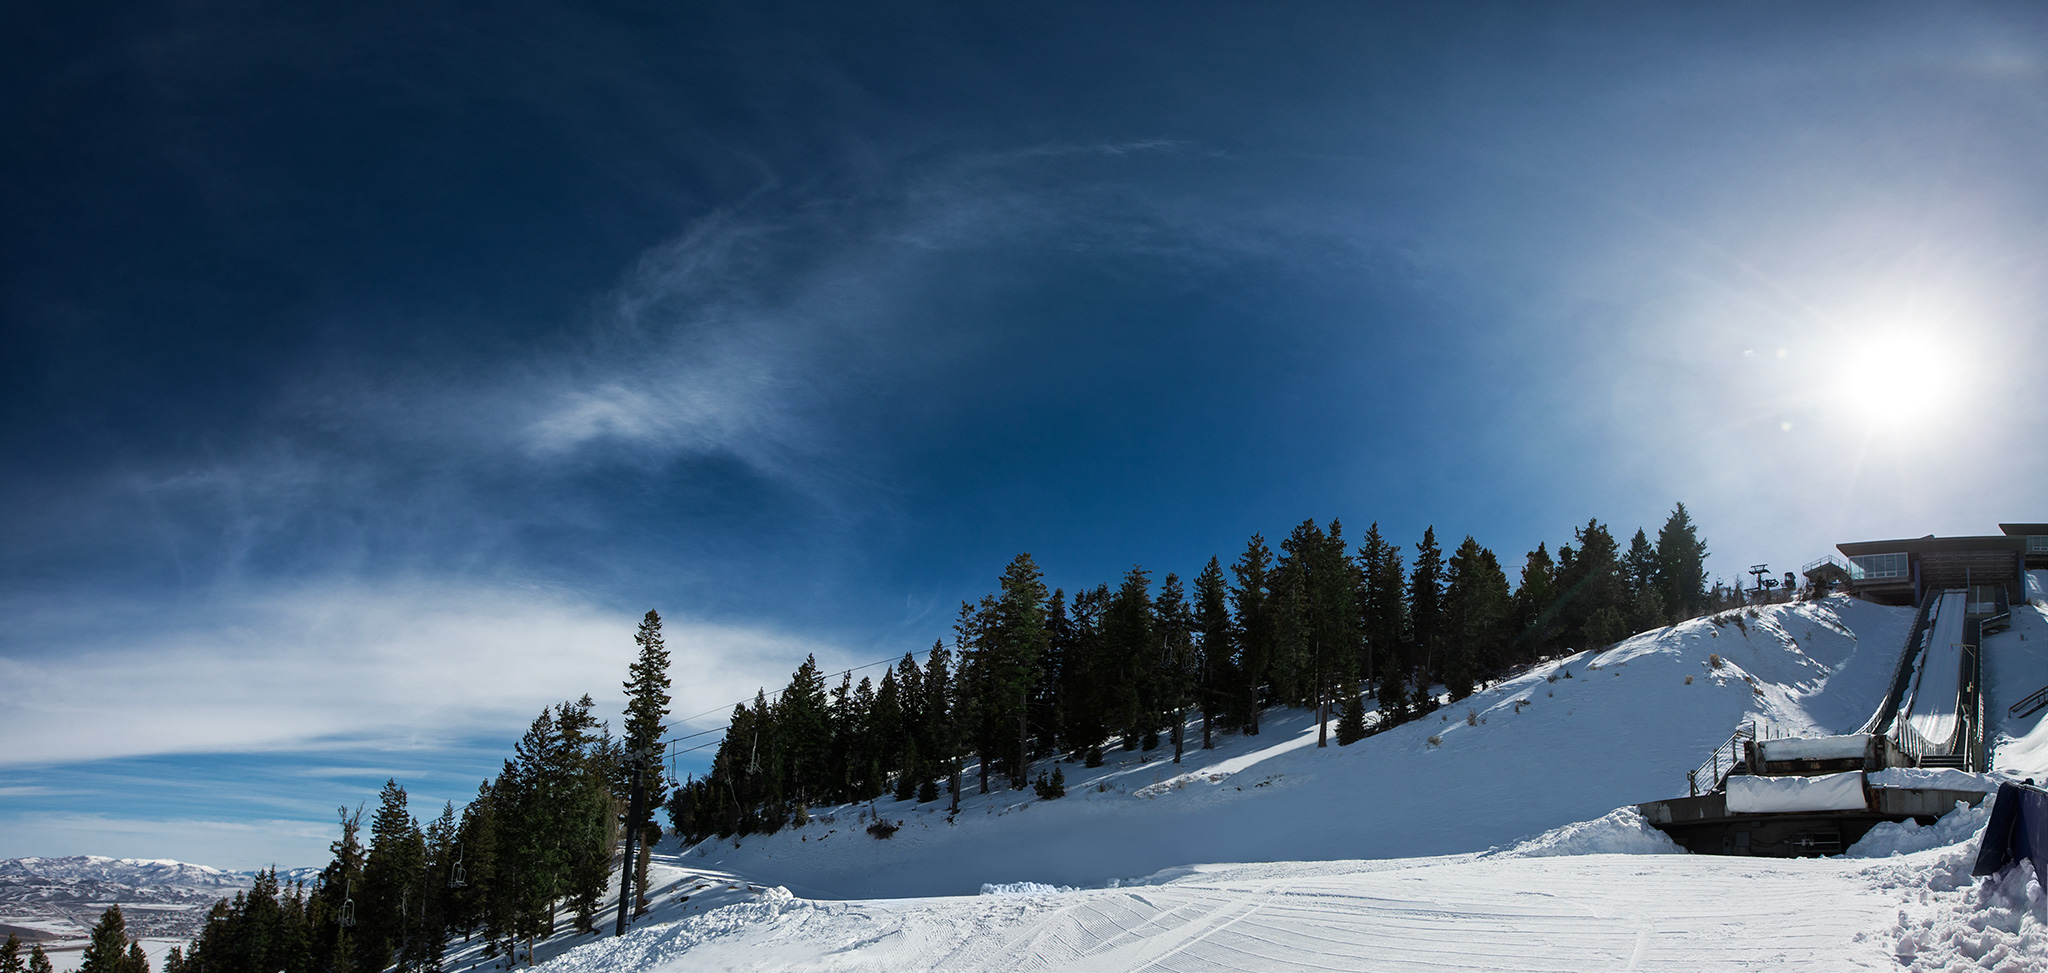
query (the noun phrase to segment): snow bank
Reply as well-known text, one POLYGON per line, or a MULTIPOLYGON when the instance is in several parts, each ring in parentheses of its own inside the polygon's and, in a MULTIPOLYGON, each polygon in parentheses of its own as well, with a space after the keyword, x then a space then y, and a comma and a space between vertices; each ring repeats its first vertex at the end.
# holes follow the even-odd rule
POLYGON ((1727 810, 1732 813, 1767 813, 1838 810, 1857 810, 1867 807, 1861 771, 1812 777, 1789 776, 1773 777, 1733 776, 1727 780, 1727 810))
POLYGON ((1894 941, 1894 955, 1902 968, 1913 970, 1968 971, 1981 970, 2002 973, 2048 972, 2048 899, 2030 864, 2024 861, 2001 875, 1977 881, 1970 876, 1978 845, 1974 840, 1933 852, 1922 853, 1876 875, 1880 887, 1893 891, 1900 903, 1897 920, 1887 931, 1894 941))
POLYGON ((1685 850, 1674 842, 1663 832, 1649 825, 1634 806, 1617 809, 1597 819, 1564 825, 1498 853, 1498 857, 1543 857, 1565 855, 1615 854, 1684 854, 1685 850))
POLYGON ((1975 837, 1988 821, 1993 802, 1987 799, 1972 809, 1966 802, 1957 802, 1954 810, 1938 819, 1931 825, 1923 826, 1911 819, 1900 822, 1881 822, 1860 840, 1844 851, 1844 858, 1881 858, 1959 844, 1975 837))
POLYGON ((1763 761, 1860 759, 1866 755, 1871 737, 1867 734, 1850 734, 1846 735, 1771 739, 1759 742, 1763 761))
POLYGON ((725 906, 678 921, 643 926, 622 937, 606 938, 573 948, 541 966, 551 973, 611 973, 653 970, 686 965, 685 954, 715 940, 748 934, 772 926, 783 913, 805 905, 784 887, 766 889, 758 899, 725 906))

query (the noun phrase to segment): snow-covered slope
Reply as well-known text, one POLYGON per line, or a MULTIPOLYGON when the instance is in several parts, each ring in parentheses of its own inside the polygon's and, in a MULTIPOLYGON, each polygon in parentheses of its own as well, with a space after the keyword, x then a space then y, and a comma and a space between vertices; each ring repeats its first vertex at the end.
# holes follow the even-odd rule
MULTIPOLYGON (((1305 714, 1274 714, 1261 737, 1235 738, 1175 769, 1154 755, 1119 752, 1099 771, 1068 764, 1070 797, 1046 803, 1012 791, 968 798, 958 818, 906 803, 826 810, 810 827, 658 854, 656 912, 625 938, 557 942, 541 952, 551 973, 669 973, 689 969, 975 970, 1606 969, 2048 969, 2048 901, 2025 869, 1980 885, 1968 875, 1988 807, 1955 813, 1933 827, 1882 827, 1840 860, 1772 860, 1685 856, 1623 805, 1683 791, 1686 771, 1740 722, 1757 718, 1782 733, 1844 732, 1860 725, 1886 692, 1912 613, 1833 598, 1817 605, 1777 606, 1644 634, 1600 654, 1560 661, 1478 694, 1434 717, 1343 748, 1317 749, 1305 714), (861 831, 871 813, 905 824, 893 839, 875 840, 861 831)), ((2003 703, 2048 680, 2048 614, 2029 606, 1985 646, 1999 769, 2040 771, 2048 740, 2041 715, 2007 724, 2003 703)))
POLYGON ((2012 606, 2010 629, 1984 637, 1986 741, 1994 750, 1993 768, 2016 778, 2048 779, 2048 710, 2017 719, 2009 715, 2010 706, 2048 684, 2048 571, 2029 571, 2030 604, 2012 606))
POLYGON ((75 966, 92 926, 109 905, 120 903, 130 933, 142 937, 153 957, 195 935, 213 903, 250 887, 254 875, 170 860, 117 859, 98 856, 73 856, 57 858, 23 858, 0 860, 0 932, 13 932, 27 942, 41 942, 60 971, 75 966))
POLYGON ((1759 718, 1785 732, 1844 732, 1859 726, 1884 694, 1913 613, 1837 598, 1816 604, 1771 606, 1645 633, 1597 655, 1585 654, 1545 665, 1419 720, 1345 747, 1315 748, 1315 723, 1306 712, 1275 711, 1258 737, 1223 736, 1216 751, 1191 751, 1183 766, 1171 765, 1169 751, 1111 751, 1103 768, 1063 764, 1070 796, 1051 802, 1005 788, 965 798, 961 814, 949 820, 944 803, 877 802, 871 812, 903 826, 892 839, 880 842, 864 833, 869 807, 825 809, 808 827, 703 844, 686 861, 814 898, 970 894, 986 883, 1026 882, 1092 887, 1199 860, 1240 862, 1395 858, 1481 851, 1627 804, 1685 793, 1687 772, 1743 722, 1759 718))

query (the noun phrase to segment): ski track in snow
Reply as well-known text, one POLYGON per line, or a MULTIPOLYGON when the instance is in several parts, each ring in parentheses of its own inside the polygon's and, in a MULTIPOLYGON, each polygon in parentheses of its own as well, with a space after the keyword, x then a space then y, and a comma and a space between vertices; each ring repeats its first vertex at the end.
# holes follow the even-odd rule
POLYGON ((1475 858, 1343 863, 1278 863, 1213 871, 1160 886, 1091 890, 1025 898, 989 897, 864 901, 859 904, 790 902, 736 930, 721 916, 685 921, 722 931, 663 963, 625 963, 612 943, 593 944, 547 964, 551 973, 587 973, 633 967, 656 973, 690 970, 1099 971, 1551 970, 1564 971, 1651 969, 1744 970, 1793 967, 1839 969, 1897 968, 1887 942, 1853 933, 1883 926, 1898 913, 1897 903, 1865 877, 1869 862, 1757 860, 1667 856, 1651 868, 1634 856, 1597 855, 1523 859, 1475 858))

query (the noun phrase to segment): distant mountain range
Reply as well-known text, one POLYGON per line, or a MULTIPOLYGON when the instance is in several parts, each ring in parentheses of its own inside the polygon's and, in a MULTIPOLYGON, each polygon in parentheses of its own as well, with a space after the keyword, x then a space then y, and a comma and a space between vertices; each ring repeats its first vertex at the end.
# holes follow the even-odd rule
MULTIPOLYGON (((99 856, 0 859, 0 936, 9 933, 51 945, 84 939, 107 906, 120 903, 131 934, 143 938, 188 939, 196 933, 213 903, 251 887, 256 872, 227 870, 170 860, 117 859, 99 856)), ((320 869, 301 868, 278 872, 280 881, 313 881, 320 869)))

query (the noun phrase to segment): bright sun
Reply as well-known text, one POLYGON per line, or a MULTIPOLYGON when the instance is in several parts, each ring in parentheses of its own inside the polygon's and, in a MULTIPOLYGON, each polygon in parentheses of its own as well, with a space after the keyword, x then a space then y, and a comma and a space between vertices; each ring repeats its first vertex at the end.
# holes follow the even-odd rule
POLYGON ((1928 336, 1907 333, 1858 338, 1846 359, 1838 385, 1840 394, 1856 413, 1890 424, 1913 424, 1934 418, 1958 388, 1957 377, 1946 350, 1928 336))

